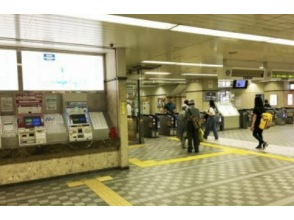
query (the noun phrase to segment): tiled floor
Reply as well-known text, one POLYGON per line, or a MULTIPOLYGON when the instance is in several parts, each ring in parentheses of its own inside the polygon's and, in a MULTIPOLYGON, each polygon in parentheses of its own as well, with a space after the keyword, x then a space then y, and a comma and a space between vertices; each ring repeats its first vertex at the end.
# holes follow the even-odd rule
POLYGON ((180 142, 174 137, 161 136, 157 138, 145 138, 145 145, 130 146, 130 168, 123 170, 109 170, 32 182, 0 187, 0 205, 5 206, 99 206, 122 205, 145 206, 273 206, 294 206, 294 147, 293 143, 294 125, 285 125, 281 126, 275 126, 264 132, 264 137, 271 145, 264 151, 255 151, 256 141, 252 136, 251 131, 245 129, 224 131, 219 132, 220 139, 216 141, 210 135, 207 142, 201 143, 199 154, 187 154, 186 149, 180 148, 180 142), (104 180, 97 178, 106 177, 104 180))

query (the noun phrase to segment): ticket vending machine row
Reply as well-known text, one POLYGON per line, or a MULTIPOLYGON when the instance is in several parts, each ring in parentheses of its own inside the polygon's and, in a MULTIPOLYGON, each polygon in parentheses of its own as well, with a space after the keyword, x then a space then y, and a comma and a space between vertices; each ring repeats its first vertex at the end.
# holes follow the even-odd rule
POLYGON ((159 132, 160 124, 159 117, 155 115, 143 115, 142 120, 143 118, 144 133, 144 137, 154 138, 159 137, 159 132))
POLYGON ((90 123, 90 119, 88 109, 86 102, 66 102, 65 111, 65 117, 67 125, 68 133, 70 142, 84 141, 91 140, 93 139, 93 135, 92 128, 90 123))

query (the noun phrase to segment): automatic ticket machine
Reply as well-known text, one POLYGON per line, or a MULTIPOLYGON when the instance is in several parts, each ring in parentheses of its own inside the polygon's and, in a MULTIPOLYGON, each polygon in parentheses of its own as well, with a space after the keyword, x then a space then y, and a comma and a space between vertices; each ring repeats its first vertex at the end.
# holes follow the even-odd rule
POLYGON ((18 138, 19 146, 26 146, 43 144, 47 144, 46 134, 46 130, 44 126, 44 121, 42 111, 42 94, 34 93, 25 93, 21 94, 17 94, 16 97, 17 116, 18 138))
POLYGON ((177 122, 177 118, 178 114, 171 114, 173 115, 167 114, 156 114, 157 117, 159 117, 160 123, 159 134, 161 135, 172 136, 176 135, 177 122))
POLYGON ((143 115, 142 120, 143 118, 144 133, 144 137, 155 138, 155 137, 159 137, 159 133, 160 123, 159 117, 155 115, 143 115))
POLYGON ((88 109, 86 102, 81 102, 71 101, 65 103, 65 118, 67 126, 68 131, 69 139, 70 142, 83 141, 91 140, 93 139, 93 135, 92 128, 90 123, 90 119, 88 109))

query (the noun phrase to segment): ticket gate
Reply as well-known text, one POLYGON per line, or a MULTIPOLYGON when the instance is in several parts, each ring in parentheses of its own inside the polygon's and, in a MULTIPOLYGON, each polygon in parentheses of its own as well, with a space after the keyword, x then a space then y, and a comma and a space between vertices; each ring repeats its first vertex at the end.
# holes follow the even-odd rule
POLYGON ((254 110, 250 109, 239 109, 238 111, 240 115, 240 128, 243 129, 248 129, 246 128, 251 127, 252 119, 252 111, 254 110))
POLYGON ((280 108, 278 109, 276 109, 275 119, 274 120, 276 125, 284 125, 286 124, 286 120, 287 116, 285 110, 286 109, 280 108))
POLYGON ((166 114, 156 114, 157 117, 159 117, 160 124, 159 133, 161 135, 171 136, 175 136, 176 134, 177 122, 177 118, 178 114, 172 114, 174 115, 166 114))
POLYGON ((144 129, 143 127, 144 133, 144 137, 154 138, 159 137, 160 121, 158 116, 154 115, 142 115, 143 123, 144 129))
POLYGON ((286 114, 285 123, 288 124, 293 124, 294 118, 294 108, 285 108, 286 114))

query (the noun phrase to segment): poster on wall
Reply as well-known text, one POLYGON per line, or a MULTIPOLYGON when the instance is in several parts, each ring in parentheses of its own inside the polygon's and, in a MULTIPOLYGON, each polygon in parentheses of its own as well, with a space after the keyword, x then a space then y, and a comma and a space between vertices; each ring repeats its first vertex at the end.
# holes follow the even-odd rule
POLYGON ((270 105, 275 106, 277 106, 277 94, 270 94, 270 105))
POLYGON ((164 112, 164 107, 166 103, 166 98, 164 97, 159 97, 157 101, 157 107, 159 112, 162 113, 164 112))
POLYGON ((13 102, 12 97, 1 97, 1 112, 12 112, 13 110, 13 102))

